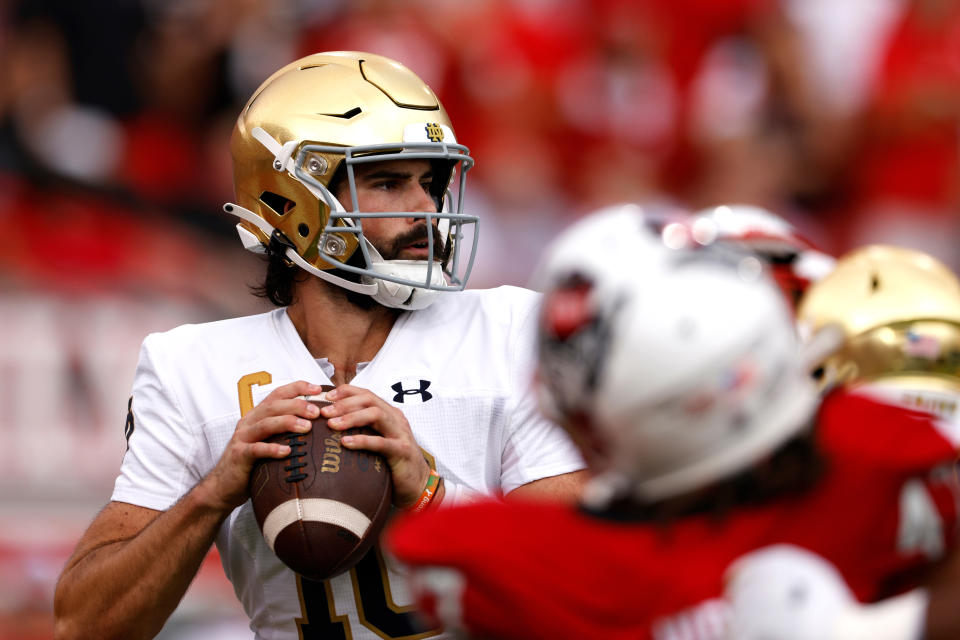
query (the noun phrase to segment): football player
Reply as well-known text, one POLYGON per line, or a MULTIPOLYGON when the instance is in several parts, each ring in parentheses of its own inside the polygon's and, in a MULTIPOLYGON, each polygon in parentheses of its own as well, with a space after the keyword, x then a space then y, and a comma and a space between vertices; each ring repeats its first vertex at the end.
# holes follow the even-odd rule
POLYGON ((245 248, 268 256, 261 294, 280 307, 265 314, 179 328, 146 337, 141 350, 127 425, 128 446, 112 498, 85 533, 59 579, 55 600, 57 638, 153 637, 176 606, 213 542, 258 638, 427 638, 442 631, 420 626, 411 612, 413 602, 395 566, 373 551, 348 572, 322 583, 302 579, 277 560, 257 526, 246 487, 256 459, 288 457, 291 448, 264 440, 282 432, 304 433, 320 411, 302 397, 334 384, 322 413, 336 430, 368 424, 379 434, 343 436, 342 446, 382 453, 391 471, 396 509, 430 509, 485 493, 572 500, 579 493, 582 459, 563 431, 540 416, 525 391, 532 370, 537 294, 521 288, 464 291, 477 241, 477 218, 463 211, 464 179, 473 162, 433 91, 399 62, 368 53, 336 52, 308 56, 281 68, 257 89, 239 115, 231 141, 237 201, 223 207, 239 220, 237 230, 245 248))
POLYGON ((811 336, 829 326, 840 327, 844 335, 842 347, 826 357, 817 372, 823 386, 847 385, 914 408, 934 413, 949 421, 960 421, 960 280, 946 265, 927 253, 913 249, 882 245, 871 245, 854 250, 841 257, 832 273, 809 288, 798 309, 798 319, 802 334, 811 336))
POLYGON ((755 205, 735 204, 725 204, 704 209, 694 214, 690 223, 693 237, 698 243, 707 244, 713 242, 738 246, 755 253, 767 262, 776 281, 792 304, 796 305, 810 284, 821 279, 833 269, 835 259, 818 248, 801 234, 789 221, 767 209, 755 205))
MULTIPOLYGON (((918 587, 922 574, 956 553, 959 491, 954 467, 958 434, 938 419, 839 386, 820 399, 810 376, 789 306, 756 257, 714 243, 699 249, 669 249, 648 227, 636 208, 625 207, 618 213, 588 218, 561 236, 544 262, 546 293, 540 318, 537 384, 545 411, 570 431, 592 470, 581 507, 487 503, 434 511, 396 523, 388 538, 393 553, 415 569, 411 574, 425 613, 481 638, 639 638, 708 640, 728 637, 732 613, 724 589, 732 564, 747 553, 779 543, 816 553, 837 567, 858 602, 872 603, 907 591, 911 596, 895 602, 886 629, 917 629, 923 624, 927 600, 918 587)), ((801 603, 808 595, 801 589, 787 592, 801 603)), ((860 629, 876 630, 875 616, 860 629)))
MULTIPOLYGON (((959 433, 957 404, 960 400, 960 280, 943 263, 920 250, 873 244, 842 255, 832 273, 810 287, 802 299, 798 311, 802 332, 812 334, 832 326, 841 328, 844 338, 840 348, 825 356, 816 373, 823 388, 844 385, 885 400, 938 415, 944 428, 959 433)), ((891 640, 956 637, 958 630, 953 604, 960 588, 960 558, 956 552, 925 589, 911 591, 868 607, 858 605, 837 569, 823 558, 795 548, 771 548, 754 553, 736 562, 727 591, 732 605, 732 637, 748 640, 812 640, 856 638, 883 638, 891 640), (809 595, 805 600, 790 602, 789 594, 799 588, 809 595), (918 615, 929 599, 929 610, 925 621, 918 615)), ((905 508, 923 509, 920 501, 905 508)))

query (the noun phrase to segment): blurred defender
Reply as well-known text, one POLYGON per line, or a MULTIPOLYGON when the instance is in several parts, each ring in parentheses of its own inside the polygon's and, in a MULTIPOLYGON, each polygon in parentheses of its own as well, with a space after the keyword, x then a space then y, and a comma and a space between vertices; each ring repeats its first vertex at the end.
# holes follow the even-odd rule
MULTIPOLYGON (((919 250, 874 244, 842 255, 832 273, 808 289, 797 311, 804 333, 811 334, 837 326, 845 337, 840 347, 825 357, 816 373, 823 388, 844 385, 878 398, 937 415, 944 430, 960 433, 960 280, 942 262, 919 250)), ((857 638, 881 638, 887 640, 914 640, 918 638, 956 638, 960 628, 955 604, 960 596, 960 554, 954 552, 923 587, 869 607, 859 606, 836 567, 817 556, 795 549, 771 548, 738 561, 727 589, 733 606, 733 637, 745 640, 813 640, 857 638), (811 596, 802 603, 792 600, 790 594, 800 587, 811 596), (916 613, 926 599, 930 601, 923 619, 916 613), (904 611, 914 607, 915 619, 912 626, 904 611)), ((899 506, 928 516, 935 511, 915 493, 899 506)), ((918 446, 921 435, 905 434, 902 447, 918 446)), ((935 537, 923 544, 935 544, 935 537)))
POLYGON ((269 256, 261 294, 282 308, 264 314, 203 325, 190 325, 147 337, 142 347, 128 419, 128 447, 112 499, 84 534, 58 582, 55 604, 57 638, 139 638, 155 636, 178 603, 213 541, 258 639, 428 637, 442 633, 419 625, 396 566, 373 551, 348 572, 323 583, 301 579, 277 560, 258 529, 248 498, 248 476, 256 458, 287 458, 290 447, 263 442, 274 433, 307 431, 319 411, 302 397, 333 383, 323 414, 337 430, 369 423, 380 435, 344 436, 341 445, 383 453, 391 471, 396 509, 431 508, 486 492, 571 499, 578 494, 581 460, 563 432, 537 415, 534 401, 523 394, 531 369, 536 297, 531 291, 507 287, 486 291, 463 291, 472 265, 477 219, 463 212, 460 198, 471 161, 434 93, 400 63, 372 54, 338 52, 309 56, 281 68, 260 87, 240 113, 231 142, 237 200, 223 208, 240 219, 237 232, 246 248, 269 256))
MULTIPOLYGON (((397 523, 388 540, 400 559, 417 567, 413 577, 426 608, 445 621, 479 637, 715 639, 727 638, 733 613, 724 595, 731 564, 751 551, 779 543, 815 552, 835 565, 853 592, 848 604, 877 601, 919 585, 918 576, 955 554, 960 494, 953 471, 958 435, 934 418, 840 387, 817 399, 787 302, 755 257, 724 251, 722 246, 671 250, 650 233, 640 210, 629 206, 591 217, 562 236, 547 256, 543 272, 546 290, 539 331, 539 385, 544 408, 569 431, 586 457, 592 474, 581 510, 561 506, 481 504, 426 514, 397 523)), ((927 604, 925 592, 915 591, 894 605, 882 626, 889 631, 912 632, 922 626, 927 604)), ((833 638, 835 618, 826 616, 820 638, 833 638)), ((763 608, 742 607, 742 616, 764 615, 763 608)), ((861 630, 876 630, 875 617, 861 622, 861 630)))
POLYGON ((764 208, 752 205, 738 204, 724 204, 702 210, 695 214, 689 224, 695 240, 703 244, 716 243, 737 246, 755 253, 769 265, 774 278, 792 305, 796 305, 810 284, 821 279, 833 269, 836 259, 822 251, 805 238, 787 220, 764 208))
POLYGON ((960 420, 960 281, 940 260, 920 251, 893 246, 873 245, 855 250, 842 257, 834 271, 812 287, 804 297, 798 310, 798 319, 804 332, 811 335, 831 325, 840 327, 844 335, 843 345, 826 359, 818 373, 824 386, 844 384, 917 409, 931 412, 953 422, 960 420))

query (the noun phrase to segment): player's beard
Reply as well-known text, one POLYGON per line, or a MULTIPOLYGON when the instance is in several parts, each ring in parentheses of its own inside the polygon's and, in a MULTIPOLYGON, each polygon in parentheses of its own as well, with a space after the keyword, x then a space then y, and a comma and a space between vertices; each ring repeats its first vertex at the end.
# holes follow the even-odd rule
MULTIPOLYGON (((428 241, 427 224, 423 223, 405 232, 385 243, 377 243, 371 242, 384 260, 394 260, 407 247, 411 244, 428 241)), ((439 230, 436 226, 431 225, 433 236, 433 252, 434 260, 444 264, 449 256, 451 248, 447 243, 443 243, 439 230)), ((347 300, 357 307, 363 309, 369 309, 375 306, 384 306, 371 296, 344 289, 347 300)), ((358 248, 347 262, 347 264, 361 268, 365 266, 362 253, 358 248)), ((360 281, 360 275, 342 270, 334 270, 337 275, 356 282, 360 281)))

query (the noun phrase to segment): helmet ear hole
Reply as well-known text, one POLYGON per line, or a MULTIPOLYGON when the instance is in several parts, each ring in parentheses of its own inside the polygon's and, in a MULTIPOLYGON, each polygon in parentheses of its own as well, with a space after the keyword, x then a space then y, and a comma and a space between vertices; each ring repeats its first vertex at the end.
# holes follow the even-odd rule
POLYGON ((288 213, 296 206, 295 202, 279 194, 267 191, 265 191, 259 196, 259 201, 270 209, 280 217, 288 213))

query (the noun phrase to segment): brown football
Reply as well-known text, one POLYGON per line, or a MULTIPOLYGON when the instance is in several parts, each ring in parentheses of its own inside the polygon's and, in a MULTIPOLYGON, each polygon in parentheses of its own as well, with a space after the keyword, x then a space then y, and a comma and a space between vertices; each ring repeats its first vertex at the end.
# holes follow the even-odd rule
MULTIPOLYGON (((293 451, 285 459, 262 459, 255 464, 250 477, 250 496, 256 519, 267 543, 280 559, 294 571, 310 579, 325 580, 349 570, 376 542, 386 522, 392 502, 392 478, 385 461, 379 454, 341 447, 340 440, 343 435, 354 433, 376 433, 368 426, 340 432, 330 429, 324 417, 312 420, 312 430, 305 434, 282 433, 267 440, 289 445, 293 451)), ((321 407, 327 404, 322 395, 306 398, 321 407)))

